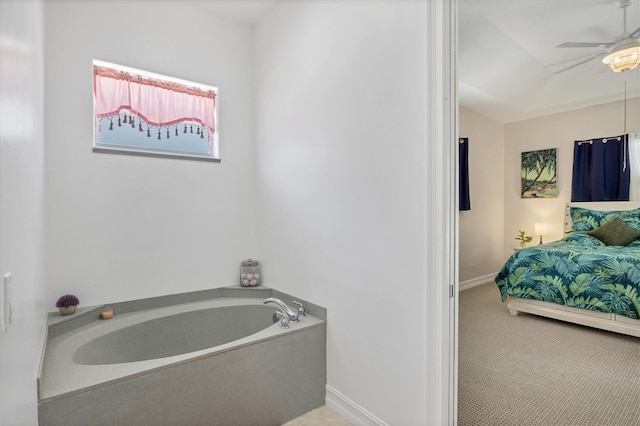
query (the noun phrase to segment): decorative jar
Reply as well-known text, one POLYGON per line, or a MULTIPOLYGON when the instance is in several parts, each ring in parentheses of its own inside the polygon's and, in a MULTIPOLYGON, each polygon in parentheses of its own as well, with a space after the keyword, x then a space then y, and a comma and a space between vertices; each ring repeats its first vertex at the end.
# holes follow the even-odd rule
POLYGON ((240 285, 246 287, 259 285, 262 281, 262 277, 260 271, 260 266, 258 260, 249 259, 241 262, 240 271, 240 285))

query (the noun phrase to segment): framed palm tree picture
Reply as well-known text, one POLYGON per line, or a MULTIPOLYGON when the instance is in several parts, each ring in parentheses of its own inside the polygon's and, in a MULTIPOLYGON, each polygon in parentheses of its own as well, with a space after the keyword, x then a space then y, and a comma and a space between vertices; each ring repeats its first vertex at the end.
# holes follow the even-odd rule
POLYGON ((557 148, 523 152, 521 159, 521 198, 557 198, 558 194, 557 185, 557 148))

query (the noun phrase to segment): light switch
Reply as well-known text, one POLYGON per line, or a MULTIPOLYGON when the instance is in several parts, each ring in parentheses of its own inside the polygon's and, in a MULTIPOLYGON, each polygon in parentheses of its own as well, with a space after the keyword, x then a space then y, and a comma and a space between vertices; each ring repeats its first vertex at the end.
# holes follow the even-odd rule
POLYGON ((3 318, 3 325, 4 331, 7 331, 9 327, 13 322, 14 318, 15 310, 13 303, 13 294, 12 273, 9 272, 3 275, 3 309, 4 313, 3 318))

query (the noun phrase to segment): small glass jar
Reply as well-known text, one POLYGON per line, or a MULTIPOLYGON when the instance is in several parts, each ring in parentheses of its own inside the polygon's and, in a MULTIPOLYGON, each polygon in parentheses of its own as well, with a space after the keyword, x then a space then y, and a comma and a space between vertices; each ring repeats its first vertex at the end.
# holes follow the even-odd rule
POLYGON ((261 283, 262 279, 260 271, 260 266, 258 261, 250 259, 241 262, 240 271, 240 285, 244 287, 257 286, 261 283))

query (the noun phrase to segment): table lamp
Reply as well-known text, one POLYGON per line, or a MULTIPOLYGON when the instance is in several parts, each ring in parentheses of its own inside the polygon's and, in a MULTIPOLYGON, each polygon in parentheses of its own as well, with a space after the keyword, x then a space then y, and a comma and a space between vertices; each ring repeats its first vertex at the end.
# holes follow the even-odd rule
POLYGON ((535 223, 535 235, 539 235, 540 236, 540 240, 539 244, 543 244, 542 237, 543 235, 547 235, 548 234, 547 223, 535 223))

